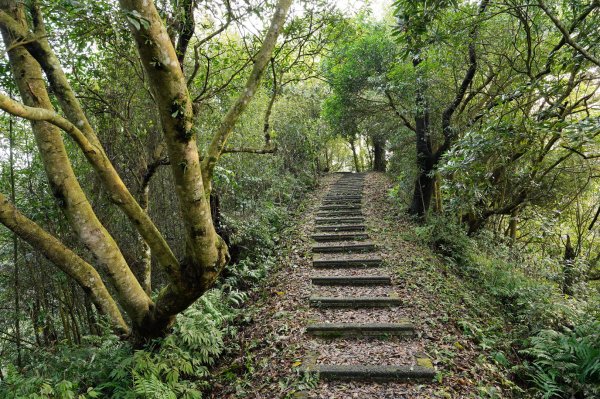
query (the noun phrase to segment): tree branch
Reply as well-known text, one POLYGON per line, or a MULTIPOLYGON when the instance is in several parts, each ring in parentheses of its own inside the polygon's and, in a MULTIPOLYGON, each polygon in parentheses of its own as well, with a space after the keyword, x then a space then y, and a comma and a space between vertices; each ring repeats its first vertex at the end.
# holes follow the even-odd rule
MULTIPOLYGON (((600 59, 595 58, 594 56, 588 53, 586 49, 585 49, 572 39, 569 31, 563 26, 561 22, 549 9, 542 0, 538 0, 538 5, 551 20, 561 33, 563 37, 566 42, 583 56, 591 62, 600 67, 600 59)), ((595 7, 600 7, 600 3, 598 0, 594 0, 591 5, 595 7)))
POLYGON ((40 252, 60 269, 76 281, 81 288, 88 294, 100 313, 107 315, 119 333, 127 333, 129 329, 116 303, 111 296, 98 273, 94 268, 52 235, 48 233, 34 222, 23 215, 11 204, 5 196, 0 193, 0 222, 33 247, 40 252))
POLYGON ((279 0, 276 6, 274 15, 272 19, 271 24, 260 50, 254 60, 254 66, 243 91, 234 104, 229 110, 222 121, 209 146, 207 154, 202 163, 202 172, 206 190, 210 193, 210 184, 215 166, 236 123, 242 113, 247 107, 249 102, 256 92, 258 85, 266 67, 269 62, 279 34, 282 29, 286 19, 292 0, 279 0))

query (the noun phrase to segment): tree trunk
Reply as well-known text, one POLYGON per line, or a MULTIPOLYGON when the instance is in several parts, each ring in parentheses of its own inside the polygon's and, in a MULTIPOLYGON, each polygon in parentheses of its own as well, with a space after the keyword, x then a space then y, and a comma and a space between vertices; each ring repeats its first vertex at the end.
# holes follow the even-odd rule
POLYGON ((435 212, 439 214, 443 212, 442 198, 441 183, 441 179, 439 174, 435 174, 434 189, 434 198, 435 212))
POLYGON ((511 243, 515 241, 516 240, 518 224, 518 211, 516 210, 511 213, 509 223, 508 229, 507 234, 508 232, 508 236, 511 240, 511 243))
POLYGON ((351 140, 350 143, 351 148, 353 156, 354 163, 356 172, 359 173, 361 172, 361 168, 358 156, 357 151, 355 144, 355 140, 351 140))
MULTIPOLYGON (((13 264, 14 270, 13 274, 14 294, 14 318, 15 340, 17 355, 17 365, 19 368, 22 366, 21 347, 20 309, 20 279, 18 261, 19 240, 17 235, 13 233, 12 237, 13 245, 13 264)), ((9 167, 10 189, 10 197, 12 202, 16 203, 15 175, 14 164, 14 140, 13 118, 10 116, 9 123, 9 167)))
POLYGON ((379 172, 386 172, 386 159, 385 140, 378 138, 373 138, 374 155, 373 170, 379 172))
POLYGON ((573 296, 574 272, 573 268, 576 257, 576 253, 571 243, 570 235, 567 235, 567 240, 565 246, 564 258, 563 263, 563 279, 562 292, 566 295, 573 296))
MULTIPOLYGON (((434 190, 434 182, 435 178, 432 176, 436 161, 432 149, 432 143, 429 128, 429 113, 428 106, 425 95, 426 87, 426 79, 423 75, 417 78, 415 103, 417 110, 415 118, 416 147, 417 161, 417 169, 418 173, 414 188, 412 201, 409 210, 410 214, 420 217, 425 217, 429 209, 434 190)), ((413 66, 417 71, 419 75, 423 74, 417 69, 422 60, 417 58, 413 62, 413 66)))

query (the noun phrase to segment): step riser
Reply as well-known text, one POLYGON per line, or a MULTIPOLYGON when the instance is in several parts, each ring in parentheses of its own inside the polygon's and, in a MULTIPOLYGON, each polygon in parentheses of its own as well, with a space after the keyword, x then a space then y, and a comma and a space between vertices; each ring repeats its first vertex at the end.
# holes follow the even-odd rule
POLYGON ((319 211, 360 211, 362 207, 358 206, 354 206, 336 205, 324 205, 319 208, 319 211))
POLYGON ((313 247, 312 250, 313 253, 363 253, 374 252, 376 249, 374 245, 365 245, 367 246, 345 247, 347 246, 331 247, 313 247))
POLYGON ((364 217, 364 216, 361 211, 362 210, 352 210, 348 211, 321 211, 316 213, 316 216, 321 218, 342 217, 364 217))
POLYGON ((340 196, 341 197, 334 197, 324 198, 323 201, 324 203, 328 203, 332 202, 337 203, 343 202, 341 203, 355 203, 359 204, 362 202, 362 198, 356 198, 340 196))
POLYGON ((380 382, 389 382, 394 381, 398 382, 415 381, 432 381, 435 376, 435 370, 430 368, 418 366, 332 366, 325 365, 317 367, 314 371, 322 380, 335 381, 357 381, 380 382))
POLYGON ((376 276, 374 277, 313 277, 311 281, 313 285, 324 286, 391 286, 391 279, 388 277, 383 277, 376 276))
POLYGON ((363 224, 365 221, 365 219, 360 217, 348 217, 344 218, 317 218, 315 221, 315 225, 319 225, 352 224, 363 224))
POLYGON ((387 324, 360 324, 350 323, 342 324, 326 323, 324 324, 317 324, 309 325, 306 329, 306 333, 310 335, 325 338, 348 337, 383 337, 390 336, 413 337, 416 333, 413 325, 409 323, 387 324))
POLYGON ((370 260, 367 259, 363 260, 313 260, 313 268, 346 268, 369 267, 379 267, 383 264, 381 260, 370 260))
POLYGON ((374 298, 372 299, 368 299, 360 300, 362 299, 346 300, 338 299, 310 300, 310 306, 314 308, 348 308, 352 309, 365 308, 380 308, 397 307, 401 305, 400 300, 383 298, 374 298))
POLYGON ((319 242, 326 242, 347 241, 361 241, 369 239, 367 234, 345 234, 343 235, 314 235, 311 237, 314 241, 319 242))
POLYGON ((323 225, 321 226, 317 226, 314 228, 318 231, 327 232, 338 232, 359 231, 365 231, 365 226, 358 225, 356 226, 337 226, 327 225, 323 225))

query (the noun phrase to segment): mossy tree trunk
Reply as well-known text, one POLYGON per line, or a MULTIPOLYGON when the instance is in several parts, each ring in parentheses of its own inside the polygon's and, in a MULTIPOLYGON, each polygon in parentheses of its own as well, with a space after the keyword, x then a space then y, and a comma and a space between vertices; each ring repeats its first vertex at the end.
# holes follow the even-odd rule
MULTIPOLYGON (((55 237, 19 212, 7 198, 0 193, 0 222, 39 251, 81 286, 100 312, 108 316, 117 332, 126 333, 142 341, 167 334, 177 314, 189 306, 210 288, 229 260, 227 245, 217 233, 212 219, 209 198, 213 170, 236 123, 255 93, 284 23, 292 0, 279 0, 270 25, 245 86, 219 126, 202 162, 193 128, 192 100, 181 68, 193 29, 193 21, 183 24, 177 51, 152 0, 120 0, 121 11, 142 20, 142 24, 129 24, 159 114, 179 205, 179 213, 184 226, 181 239, 185 244, 185 253, 178 259, 147 213, 146 193, 142 193, 140 204, 127 188, 109 159, 100 142, 46 37, 42 14, 36 2, 26 4, 12 0, 1 0, 0 5, 0 24, 12 71, 24 105, 0 93, 0 108, 14 115, 30 120, 39 151, 53 195, 79 241, 95 256, 92 265, 55 237), (154 301, 149 295, 149 274, 135 275, 112 236, 99 220, 78 181, 63 142, 61 130, 67 133, 80 148, 109 194, 111 200, 127 217, 168 278, 168 282, 154 301), (110 293, 96 268, 100 267, 116 291, 115 298, 110 293), (64 117, 54 110, 45 81, 49 84, 64 117), (121 308, 125 311, 129 322, 125 321, 121 308)), ((188 16, 193 17, 193 2, 189 2, 188 16)))

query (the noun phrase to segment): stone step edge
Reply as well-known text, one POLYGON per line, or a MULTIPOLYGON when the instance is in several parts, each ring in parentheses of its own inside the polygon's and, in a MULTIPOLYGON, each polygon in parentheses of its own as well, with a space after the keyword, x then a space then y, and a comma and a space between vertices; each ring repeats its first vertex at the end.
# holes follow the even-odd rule
POLYGON ((399 381, 423 381, 432 382, 436 374, 435 368, 417 365, 409 366, 379 365, 375 366, 355 365, 318 365, 304 370, 323 380, 350 381, 384 382, 399 381))
POLYGON ((385 297, 323 297, 311 296, 309 299, 309 303, 311 307, 322 308, 359 308, 382 307, 386 307, 399 306, 403 304, 402 300, 399 298, 385 297))
POLYGON ((337 286, 341 285, 346 286, 354 286, 377 285, 383 285, 388 286, 392 285, 391 278, 390 276, 380 275, 382 276, 315 276, 311 277, 311 282, 313 285, 324 286, 337 286))
POLYGON ((407 321, 403 321, 396 323, 319 323, 309 324, 306 328, 306 333, 310 335, 321 337, 327 337, 331 338, 345 336, 401 336, 410 337, 415 335, 415 325, 407 321))

